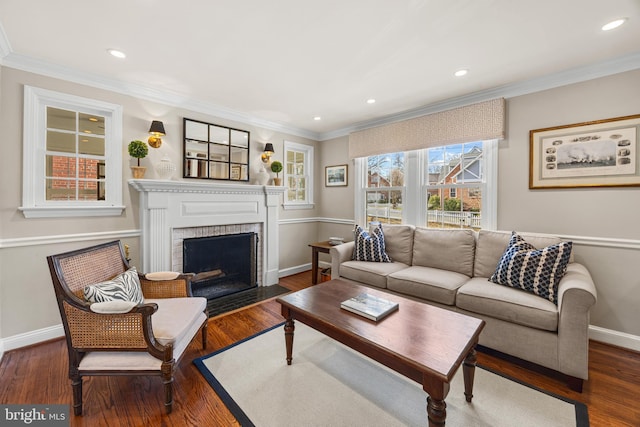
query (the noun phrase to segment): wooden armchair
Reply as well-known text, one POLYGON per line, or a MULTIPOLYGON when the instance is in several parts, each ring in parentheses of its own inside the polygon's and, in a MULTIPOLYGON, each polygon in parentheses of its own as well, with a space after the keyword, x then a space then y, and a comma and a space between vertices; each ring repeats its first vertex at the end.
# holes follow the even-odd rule
POLYGON ((173 403, 172 390, 174 367, 198 331, 202 331, 202 345, 206 349, 207 325, 208 316, 205 298, 192 297, 189 275, 180 275, 170 280, 152 281, 139 274, 139 279, 144 299, 143 303, 117 301, 95 304, 86 301, 84 297, 85 286, 108 281, 130 269, 119 240, 82 249, 47 257, 68 346, 69 374, 72 383, 74 415, 82 415, 82 377, 101 375, 159 375, 164 383, 166 412, 171 413, 173 403))

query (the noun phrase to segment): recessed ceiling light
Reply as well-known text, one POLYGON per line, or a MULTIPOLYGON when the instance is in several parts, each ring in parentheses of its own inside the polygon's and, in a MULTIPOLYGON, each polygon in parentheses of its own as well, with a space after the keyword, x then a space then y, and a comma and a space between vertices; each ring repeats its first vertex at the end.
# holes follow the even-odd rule
POLYGON ((312 118, 314 119, 312 120, 319 121, 321 120, 321 117, 319 116, 316 116, 312 118))
POLYGON ((89 119, 88 120, 92 122, 98 122, 98 119, 94 117, 89 117, 89 119))
POLYGON ((369 100, 368 98, 366 102, 369 104, 373 104, 377 101, 375 99, 371 98, 369 100))
POLYGON ((119 50, 113 49, 108 49, 107 52, 113 56, 117 58, 123 59, 126 58, 126 54, 123 52, 119 50))
POLYGON ((609 31, 619 27, 625 23, 627 19, 628 18, 621 18, 612 21, 604 25, 600 28, 604 31, 609 31))
POLYGON ((461 77, 467 74, 468 72, 468 70, 466 69, 460 69, 454 73, 454 76, 459 77, 461 77))

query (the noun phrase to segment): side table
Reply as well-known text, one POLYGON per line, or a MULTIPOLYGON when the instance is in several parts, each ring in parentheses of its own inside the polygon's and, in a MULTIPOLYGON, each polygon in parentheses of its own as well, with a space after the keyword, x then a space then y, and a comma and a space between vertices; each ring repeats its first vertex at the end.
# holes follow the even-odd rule
POLYGON ((332 247, 329 243, 329 241, 323 241, 310 244, 309 245, 312 249, 312 284, 314 285, 318 283, 318 255, 320 252, 325 253, 330 253, 330 248, 332 247))

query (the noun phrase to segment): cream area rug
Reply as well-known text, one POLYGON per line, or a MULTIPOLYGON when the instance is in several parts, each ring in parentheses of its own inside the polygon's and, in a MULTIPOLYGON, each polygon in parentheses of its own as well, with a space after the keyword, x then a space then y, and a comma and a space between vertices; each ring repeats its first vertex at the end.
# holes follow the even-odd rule
MULTIPOLYGON (((310 328, 296 321, 292 365, 287 366, 283 326, 279 325, 224 349, 193 361, 242 426, 274 427, 341 426, 427 426, 426 394, 418 383, 414 382, 310 328)), ((586 405, 542 392, 479 367, 475 371, 474 394, 472 403, 465 402, 462 369, 456 373, 446 400, 446 426, 518 427, 589 426, 586 405)))

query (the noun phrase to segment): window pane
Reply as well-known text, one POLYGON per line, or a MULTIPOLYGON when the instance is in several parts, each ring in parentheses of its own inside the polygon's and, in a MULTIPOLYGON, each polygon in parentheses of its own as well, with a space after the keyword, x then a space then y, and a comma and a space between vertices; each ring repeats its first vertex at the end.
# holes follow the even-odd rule
POLYGON ((450 189, 428 190, 427 197, 427 226, 435 228, 468 228, 479 229, 480 227, 482 200, 481 187, 476 187, 472 188, 457 188, 458 197, 449 197, 450 189), (445 197, 441 197, 444 193, 445 197))
POLYGON ((76 198, 75 180, 68 180, 47 178, 45 181, 46 189, 46 200, 75 200, 76 198))
POLYGON ((388 191, 382 190, 384 191, 367 191, 367 222, 374 221, 379 221, 385 223, 402 223, 402 192, 398 190, 388 191))
POLYGON ((295 162, 295 152, 293 151, 287 151, 286 156, 286 162, 291 163, 295 162))
POLYGON ((76 131, 76 114, 74 111, 70 111, 51 107, 47 107, 47 128, 52 129, 64 130, 71 131, 76 131))
POLYGON ((90 201, 88 200, 94 201, 98 200, 98 185, 97 181, 80 181, 78 185, 78 199, 85 201, 90 201))
POLYGON ((76 137, 75 133, 64 133, 55 131, 47 130, 46 151, 54 151, 64 153, 76 153, 76 137))
POLYGON ((295 152, 295 162, 298 163, 303 163, 304 161, 304 153, 302 152, 295 152))
POLYGON ((74 157, 70 157, 47 155, 46 158, 46 176, 50 177, 65 178, 75 178, 76 174, 76 160, 74 157))
POLYGON ((87 136, 80 136, 79 147, 78 154, 85 154, 99 156, 105 156, 105 147, 104 138, 95 137, 87 136))
POLYGON ((381 155, 368 157, 367 162, 367 186, 375 188, 377 187, 404 186, 404 153, 390 153, 392 154, 381 155))
POLYGON ((79 127, 78 131, 81 133, 105 136, 105 121, 104 117, 82 113, 79 113, 79 127))

